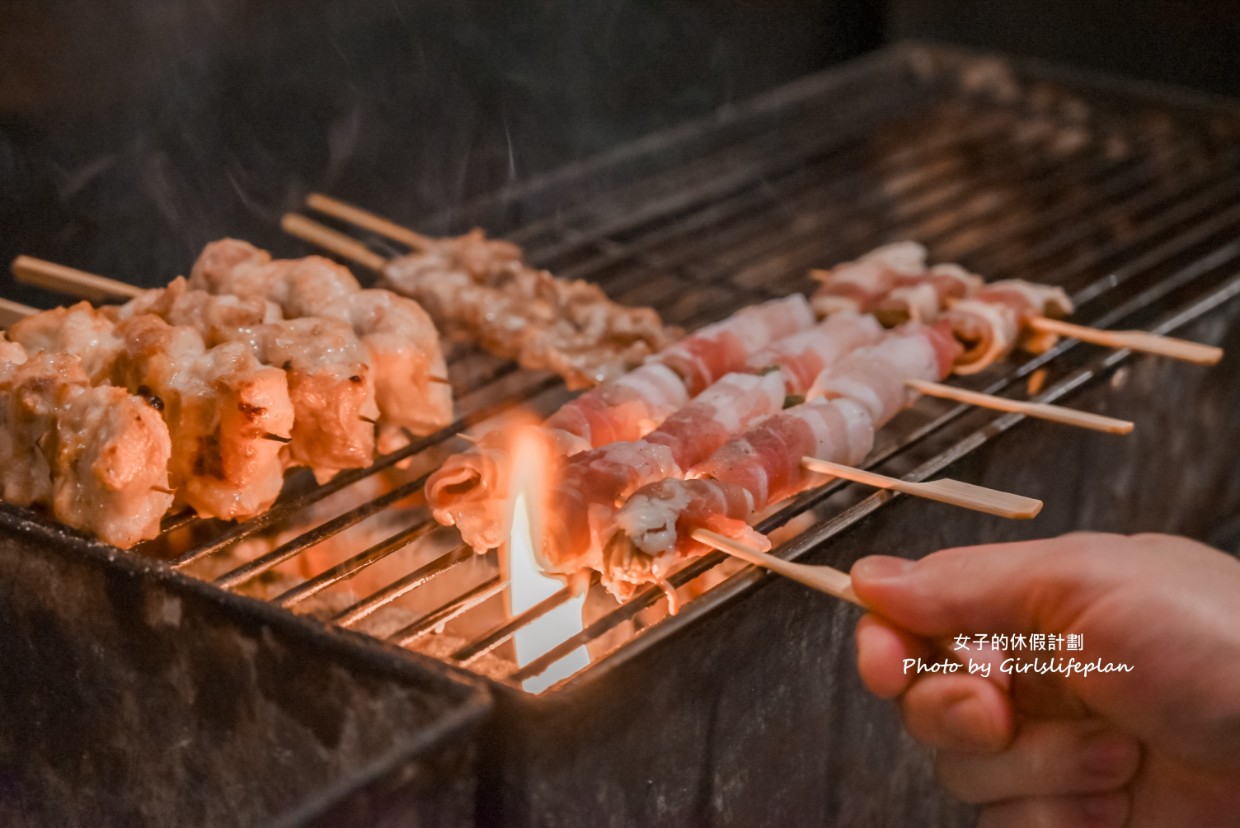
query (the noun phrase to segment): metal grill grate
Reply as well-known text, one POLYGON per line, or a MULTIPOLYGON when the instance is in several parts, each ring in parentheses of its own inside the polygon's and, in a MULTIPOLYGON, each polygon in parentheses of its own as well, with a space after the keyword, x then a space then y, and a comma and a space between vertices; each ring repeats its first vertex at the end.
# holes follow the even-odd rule
MULTIPOLYGON (((838 72, 805 81, 715 117, 645 141, 469 208, 465 218, 508 231, 534 262, 565 277, 595 279, 618 301, 655 305, 671 323, 697 327, 749 303, 809 287, 806 269, 850 259, 885 241, 908 238, 926 243, 934 261, 956 261, 990 279, 1025 278, 1063 285, 1079 305, 1078 320, 1099 326, 1136 325, 1170 331, 1240 293, 1240 113, 1157 103, 1084 83, 1049 80, 1045 71, 1019 72, 1005 63, 932 47, 903 46, 838 72)), ((580 646, 590 647, 595 664, 619 659, 669 634, 759 577, 712 553, 672 575, 673 586, 707 589, 674 617, 664 617, 661 590, 651 587, 621 606, 600 599, 583 631, 522 668, 498 654, 516 630, 569 599, 567 588, 513 619, 496 613, 502 584, 494 555, 476 556, 430 519, 417 500, 426 476, 447 453, 465 447, 457 432, 520 405, 547 414, 567 397, 557 381, 462 347, 449 359, 461 419, 366 470, 344 472, 322 487, 295 476, 280 504, 256 520, 233 526, 178 516, 148 551, 227 590, 251 592, 289 610, 308 611, 515 684, 534 677, 580 646), (346 549, 320 565, 307 563, 329 541, 346 549), (381 583, 356 586, 393 561, 401 564, 381 583)), ((866 465, 923 480, 1021 420, 1017 415, 991 415, 925 399, 889 427, 866 465)), ((1052 402, 1114 369, 1127 357, 1065 342, 1040 357, 1009 362, 963 384, 989 392, 1024 396, 1023 383, 1037 371, 1049 374, 1048 388, 1035 399, 1052 402)), ((787 539, 775 553, 796 558, 892 499, 836 482, 802 495, 761 522, 768 533, 809 514, 813 526, 787 539)))

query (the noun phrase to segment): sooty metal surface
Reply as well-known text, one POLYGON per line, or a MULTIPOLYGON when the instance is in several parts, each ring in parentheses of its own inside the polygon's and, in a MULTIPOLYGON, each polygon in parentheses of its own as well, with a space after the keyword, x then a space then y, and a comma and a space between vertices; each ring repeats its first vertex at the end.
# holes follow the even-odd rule
POLYGON ((0 708, 0 821, 7 825, 263 825, 280 817, 297 818, 307 802, 328 792, 333 800, 346 799, 359 823, 372 819, 371 796, 396 789, 403 825, 472 825, 476 783, 474 733, 492 703, 482 686, 429 662, 413 662, 362 638, 332 631, 246 599, 230 596, 144 560, 37 525, 8 507, 2 507, 5 530, 0 540, 0 708))
MULTIPOLYGON (((1209 370, 1066 343, 1035 359, 1014 359, 962 384, 1022 398, 1035 378, 1047 388, 1037 396, 1136 420, 1137 434, 1125 440, 924 400, 887 428, 867 465, 914 479, 944 475, 1040 497, 1048 504, 1037 521, 1018 524, 837 484, 806 494, 763 522, 764 532, 788 527, 777 555, 843 566, 871 551, 918 555, 946 545, 1039 536, 1079 528, 1171 531, 1206 537, 1240 509, 1240 491, 1218 446, 1236 443, 1240 306, 1240 117, 1234 109, 937 47, 905 44, 480 202, 464 218, 520 242, 534 261, 564 276, 594 279, 619 301, 656 305, 669 322, 695 328, 753 301, 811 288, 806 269, 852 258, 881 243, 907 237, 928 244, 934 261, 955 261, 991 279, 1026 278, 1063 285, 1078 303, 1077 321, 1109 327, 1157 327, 1230 348, 1226 363, 1209 370)), ((181 518, 147 552, 222 589, 246 593, 464 666, 490 679, 497 706, 482 735, 478 816, 486 824, 958 824, 970 814, 937 794, 924 756, 904 738, 890 708, 867 697, 854 677, 850 640, 856 610, 711 555, 672 579, 688 600, 678 617, 667 617, 659 589, 646 590, 623 606, 591 595, 584 632, 523 668, 513 664, 506 640, 519 625, 498 610, 496 560, 463 550, 453 532, 429 524, 417 491, 444 454, 466 446, 457 431, 519 404, 546 414, 567 397, 557 381, 459 347, 449 364, 461 421, 370 470, 346 473, 324 488, 293 477, 282 503, 260 520, 234 527, 181 518), (583 644, 595 663, 539 697, 519 686, 583 644)), ((397 815, 403 806, 394 798, 377 803, 397 815)))

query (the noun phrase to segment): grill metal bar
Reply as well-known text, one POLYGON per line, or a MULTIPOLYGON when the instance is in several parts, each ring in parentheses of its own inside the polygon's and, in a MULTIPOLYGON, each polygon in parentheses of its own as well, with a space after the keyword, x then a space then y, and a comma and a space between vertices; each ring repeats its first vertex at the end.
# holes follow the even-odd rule
POLYGON ((224 588, 232 588, 277 566, 288 561, 307 549, 326 540, 397 502, 421 492, 429 475, 423 475, 417 479, 397 487, 306 532, 281 545, 271 552, 254 559, 216 578, 214 584, 224 588))
POLYGON ((571 587, 565 587, 511 619, 498 625, 466 646, 459 649, 450 656, 453 660, 466 664, 489 652, 509 639, 523 627, 566 603, 574 596, 575 592, 571 587))
POLYGON ((429 534, 435 527, 434 522, 422 520, 378 542, 361 552, 273 598, 271 602, 284 607, 291 607, 359 573, 370 566, 405 548, 416 540, 429 534))
MULTIPOLYGON (((1074 270, 1084 270, 1089 264, 1102 260, 1104 251, 1111 254, 1131 248, 1133 242, 1132 238, 1114 241, 1109 245, 1096 245, 1091 252, 1080 257, 1080 261, 1072 263, 1074 270)), ((934 240, 929 238, 921 225, 906 226, 900 228, 898 235, 924 239, 933 244, 934 240)), ((791 270, 795 272, 812 264, 808 258, 798 263, 791 270)), ((1005 278, 1011 278, 1017 275, 1010 272, 996 274, 995 270, 988 271, 992 276, 1001 275, 1005 278)), ((1195 182, 1191 181, 1185 183, 1184 188, 1190 191, 1195 182)), ((1168 195, 1165 203, 1174 203, 1176 196, 1168 195)), ((1056 275, 1060 277, 1066 268, 1061 267, 1056 270, 1056 275)), ((968 260, 971 256, 966 252, 961 256, 961 260, 968 260)), ((1057 282, 1065 283, 1064 279, 1058 277, 1057 282)))
MULTIPOLYGON (((928 105, 921 95, 900 91, 887 100, 876 103, 872 95, 862 102, 860 112, 837 111, 801 132, 772 137, 770 133, 740 146, 683 166, 675 173, 658 181, 659 189, 671 190, 671 195, 653 196, 648 192, 631 193, 634 188, 649 187, 649 180, 633 187, 610 192, 606 212, 623 207, 619 215, 595 223, 587 233, 578 228, 582 218, 598 208, 599 201, 585 201, 580 208, 559 214, 554 220, 556 234, 570 241, 537 249, 531 256, 532 262, 541 265, 584 243, 612 236, 672 212, 688 209, 703 200, 720 197, 783 170, 800 166, 806 157, 813 157, 866 132, 872 126, 890 119, 895 114, 928 105), (847 122, 850 128, 840 130, 837 124, 847 122), (705 178, 707 183, 694 185, 696 178, 705 178), (720 168, 728 171, 719 176, 720 168)), ((511 234, 514 240, 521 241, 522 233, 511 234)))
MULTIPOLYGON (((790 208, 800 207, 800 198, 790 198, 785 186, 775 184, 775 196, 743 188, 720 199, 718 190, 680 194, 671 201, 646 203, 647 212, 641 214, 641 220, 604 226, 614 234, 618 228, 638 228, 643 223, 658 222, 655 233, 641 234, 626 244, 602 234, 564 233, 570 241, 549 254, 563 254, 571 249, 580 252, 593 246, 595 254, 569 271, 570 275, 598 275, 605 284, 610 275, 605 271, 627 262, 633 265, 652 264, 664 267, 684 263, 669 258, 662 245, 735 219, 744 219, 770 199, 790 208), (668 213, 685 212, 686 216, 666 221, 668 213)), ((1053 195, 1068 180, 1085 180, 1093 183, 1071 207, 1075 213, 1087 213, 1099 206, 1111 205, 1112 211, 1179 202, 1183 192, 1193 187, 1192 177, 1174 179, 1171 187, 1142 188, 1143 183, 1163 181, 1166 170, 1152 170, 1151 157, 1176 167, 1184 143, 1156 146, 1150 151, 1138 140, 1127 154, 1112 158, 1089 143, 1058 159, 1059 166, 1046 164, 1020 167, 1018 178, 1034 179, 1033 194, 1053 195), (1115 196, 1136 193, 1132 200, 1116 205, 1115 196)), ((1028 135, 1022 147, 1013 138, 984 153, 983 166, 992 165, 983 175, 968 178, 967 183, 955 179, 950 161, 926 171, 926 156, 935 156, 923 145, 915 145, 904 156, 912 168, 896 191, 864 196, 865 205, 882 210, 885 202, 903 201, 904 234, 930 240, 935 234, 926 232, 925 221, 933 221, 946 202, 981 200, 995 187, 1012 184, 1010 171, 995 169, 1005 160, 1019 160, 1019 152, 1029 149, 1028 135), (910 198, 910 193, 918 193, 919 197, 910 198)), ((502 642, 526 621, 519 619, 503 623, 456 652, 453 657, 468 661, 502 642)), ((1102 291, 1117 285, 1116 275, 1134 279, 1164 255, 1172 255, 1177 251, 1158 248, 1122 273, 1095 280, 1091 285, 1102 291)), ((1018 222, 1008 230, 1011 236, 988 237, 976 252, 988 249, 997 254, 1015 238, 1035 236, 1034 228, 1018 222)), ((1095 247, 1091 258, 1077 258, 1072 269, 1082 274, 1108 254, 1132 248, 1132 237, 1110 244, 1101 251, 1095 247)), ((794 183, 807 181, 803 191, 806 202, 823 195, 822 187, 814 187, 817 166, 808 170, 792 171, 788 179, 794 183)), ((1066 350, 1066 343, 1049 356, 1026 364, 1025 368, 993 384, 1006 389, 1019 379, 1066 350)), ((1046 255, 1069 247, 1074 240, 1069 232, 1052 235, 1039 249, 1046 255)), ((837 144, 827 159, 845 160, 863 150, 862 145, 837 144)), ((922 438, 971 409, 961 406, 921 431, 922 438)), ((993 131, 1003 133, 1003 120, 1000 116, 990 125, 983 123, 974 136, 981 141, 993 131)), ((774 515, 770 522, 781 521, 821 500, 822 495, 790 506, 784 519, 774 515)), ((948 223, 937 233, 941 240, 954 238, 971 229, 948 223)), ((614 626, 609 615, 589 627, 598 635, 614 626)), ((1099 231, 1098 222, 1070 225, 1082 233, 1099 231)), ((909 445, 908 441, 893 446, 875 463, 884 461, 909 445)), ((851 184, 844 175, 830 189, 843 194, 851 184)), ((636 602, 631 602, 612 614, 627 620, 636 611, 628 609, 636 602)), ((724 558, 720 557, 683 577, 687 581, 724 558)), ((1146 237, 1160 231, 1156 223, 1141 224, 1146 237)), ((728 262, 706 277, 719 276, 736 265, 728 262)), ((960 144, 944 138, 941 145, 945 150, 960 149, 960 144)), ((894 171, 900 168, 890 155, 881 162, 894 171)), ((760 260, 770 253, 765 249, 750 253, 751 259, 760 260)), ((1224 228, 1231 218, 1229 212, 1214 222, 1224 228)), ((744 225, 752 233, 764 233, 750 221, 744 225)), ((781 234, 776 244, 789 244, 789 234, 781 234)), ((1230 253, 1219 253, 1213 263, 1230 257, 1230 253)), ((649 594, 657 600, 662 590, 651 589, 649 594)), ((1064 212, 1055 212, 1053 218, 1063 222, 1064 212)), ((1210 268, 1207 264, 1199 264, 1197 274, 1210 268)), ((584 632, 578 642, 594 640, 584 632)), ((1207 192, 1198 198, 1208 201, 1213 193, 1207 192)), ((681 253, 683 261, 691 258, 692 252, 681 253)), ((1028 197, 1031 188, 1026 185, 1021 192, 1028 197)), ((1194 278, 1193 271, 1185 271, 1187 280, 1194 278)), ((830 218, 816 218, 824 225, 830 218)), ((1017 198, 1009 192, 1008 201, 1017 198)), ((1185 242, 1180 249, 1191 246, 1185 242)), ((1046 134, 1040 140, 1049 140, 1046 134)))
MULTIPOLYGON (((343 513, 333 521, 281 544, 279 548, 218 578, 215 583, 229 589, 292 559, 305 550, 361 521, 377 510, 373 503, 364 503, 354 511, 343 513)), ((339 475, 326 486, 310 492, 304 497, 289 503, 288 512, 301 508, 366 476, 366 471, 375 471, 391 465, 412 453, 412 446, 394 455, 372 470, 361 470, 351 475, 339 475)), ((182 559, 186 562, 194 562, 246 536, 256 528, 253 524, 274 522, 275 516, 266 520, 243 525, 250 528, 250 532, 242 532, 239 526, 233 538, 224 537, 217 539, 215 543, 204 545, 182 559)), ((446 439, 446 429, 427 441, 446 439)), ((383 500, 384 506, 394 500, 383 500)))
POLYGON ((331 621, 339 626, 348 627, 360 621, 409 592, 442 575, 463 563, 473 560, 476 553, 464 545, 458 547, 381 589, 358 601, 333 617, 331 621))
MULTIPOLYGON (((678 193, 669 200, 646 202, 645 212, 625 214, 626 221, 603 223, 604 233, 564 233, 565 243, 546 254, 548 258, 594 247, 595 253, 569 275, 601 275, 600 281, 609 281, 606 271, 622 264, 682 264, 692 259, 692 245, 681 251, 682 263, 668 258, 662 245, 738 218, 744 225, 756 238, 765 236, 760 223, 744 220, 771 199, 788 209, 798 209, 823 194, 823 187, 816 187, 817 167, 798 171, 780 161, 770 171, 790 170, 786 181, 777 183, 774 196, 745 187, 727 187, 678 193), (618 242, 609 235, 657 221, 656 233, 639 234, 632 243, 618 242), (787 192, 787 181, 805 188, 794 196, 787 192), (686 212, 683 217, 667 221, 668 214, 686 212)), ((1012 172, 1003 163, 1021 161, 1021 154, 1054 139, 1054 128, 1048 128, 1033 141, 1025 134, 1023 145, 1011 137, 973 156, 984 169, 981 173, 961 181, 949 159, 933 162, 935 145, 916 145, 898 157, 886 156, 870 174, 897 174, 900 159, 911 165, 898 186, 863 197, 862 206, 880 210, 897 202, 907 236, 944 242, 974 228, 960 228, 958 215, 935 231, 943 206, 952 202, 963 203, 977 213, 994 209, 993 187, 1012 186, 1012 172)), ((1175 167, 1182 145, 1170 145, 1142 157, 1140 142, 1125 155, 1111 157, 1087 142, 1049 164, 1019 165, 1018 178, 1034 180, 1019 192, 1034 203, 1040 195, 1054 196, 1068 179, 1095 183, 1071 208, 1084 213, 1097 205, 1112 204, 1112 212, 1176 202, 1180 213, 1192 213, 1179 196, 1193 185, 1192 178, 1175 180, 1172 187, 1141 188, 1142 183, 1161 180, 1161 171, 1151 169, 1151 157, 1161 157, 1175 167), (1136 192, 1131 200, 1115 206, 1114 196, 1136 192)), ((1141 275, 1146 266, 1206 238, 1214 228, 1225 228, 1233 216, 1224 212, 1195 237, 1180 241, 1176 249, 1156 248, 1124 271, 1093 282, 1096 290, 1112 290, 1121 281, 1141 275)), ((486 583, 447 603, 424 619, 396 634, 407 643, 452 616, 476 607, 475 595, 488 588, 486 583)), ((454 653, 452 658, 468 663, 506 640, 533 617, 522 616, 502 623, 454 653)), ((634 600, 596 622, 574 640, 588 642, 635 614, 634 605, 650 605, 650 600, 634 600)), ((376 609, 416 586, 403 579, 354 606, 376 609)), ((1084 274, 1092 263, 1100 262, 1110 250, 1132 249, 1132 237, 1116 241, 1102 252, 1095 247, 1089 260, 1074 260, 1072 269, 1084 274)), ((815 493, 811 497, 799 499, 767 520, 779 524, 831 494, 815 493)), ((841 161, 862 153, 864 146, 840 141, 826 153, 827 160, 841 161)), ((989 135, 1003 133, 1003 117, 979 125, 971 137, 983 145, 989 135)), ((913 436, 923 439, 970 409, 959 406, 913 436)), ((1061 233, 1041 244, 1044 255, 1074 243, 1069 233, 1061 233)), ((724 558, 713 554, 680 579, 688 581, 724 558)), ((974 253, 987 249, 997 252, 1014 239, 991 236, 974 253)), ((852 183, 846 175, 833 181, 825 190, 841 196, 852 183)), ((995 384, 1006 389, 1035 368, 1032 364, 995 384)), ((906 439, 872 460, 876 466, 910 445, 906 439)), ((826 213, 810 213, 818 226, 826 226, 839 213, 828 206, 826 213)), ((943 150, 962 151, 962 141, 940 133, 943 150)), ((1033 228, 1018 221, 1011 228, 1012 236, 1034 236, 1033 228)), ((759 262, 770 255, 769 247, 749 251, 749 259, 759 262)), ((724 262, 706 277, 718 276, 738 265, 724 262)), ((1203 262, 1197 269, 1184 271, 1186 281, 1210 268, 1203 262)), ((537 661, 513 676, 516 681, 537 670, 537 661)), ((1210 258, 1216 264, 1234 255, 1233 249, 1210 258)), ((1144 223, 1146 236, 1159 232, 1158 223, 1144 223)), ((777 245, 789 245, 789 232, 774 236, 777 245)), ((569 596, 566 590, 547 601, 557 605, 569 596)), ((1082 225, 1081 233, 1097 231, 1096 222, 1082 225)), ((1207 190, 1196 201, 1209 202, 1215 193, 1207 190)), ((1043 364, 1064 351, 1066 346, 1036 363, 1043 364)), ((656 601, 663 592, 652 587, 649 595, 656 601)), ((1017 199, 1015 188, 1007 194, 1007 204, 1017 199)), ((548 664, 558 660, 551 651, 546 658, 548 664)), ((1065 212, 1055 212, 1060 222, 1065 212)), ((824 487, 832 491, 844 485, 824 487)), ((1166 292, 1174 288, 1168 280, 1166 292)))
MULTIPOLYGON (((730 219, 770 206, 787 211, 786 197, 779 198, 776 184, 795 187, 800 183, 805 190, 813 186, 804 179, 816 179, 824 174, 815 165, 793 171, 782 179, 766 178, 762 185, 750 188, 730 197, 707 203, 678 221, 662 222, 653 230, 625 243, 619 243, 605 255, 600 255, 559 271, 566 278, 595 278, 602 269, 631 259, 660 268, 674 266, 683 262, 664 259, 656 254, 647 255, 651 248, 675 238, 705 231, 730 219)), ((956 125, 962 133, 953 133, 947 128, 925 140, 883 156, 880 161, 883 167, 914 163, 915 156, 947 148, 963 133, 970 140, 983 141, 987 137, 1010 126, 1002 117, 994 116, 988 120, 962 117, 956 125), (971 134, 970 129, 979 129, 980 135, 971 134)), ((895 135, 878 144, 857 140, 837 162, 845 166, 861 162, 867 153, 881 152, 888 146, 899 146, 895 135)), ((912 170, 924 172, 924 165, 917 165, 912 170)))
POLYGON ((440 626, 502 593, 507 586, 507 582, 494 577, 441 605, 421 619, 410 624, 389 636, 387 640, 401 646, 407 646, 440 626))
MULTIPOLYGON (((759 224, 748 228, 750 234, 759 240, 759 248, 748 255, 751 261, 761 261, 778 249, 786 249, 788 245, 802 239, 811 245, 822 243, 814 237, 804 238, 810 233, 791 231, 778 232, 783 228, 759 224)), ((877 207, 880 197, 872 193, 865 193, 859 198, 848 202, 846 214, 843 208, 827 208, 828 212, 815 214, 811 229, 813 234, 832 227, 837 218, 842 221, 857 210, 873 205, 877 207)), ((913 234, 920 238, 926 235, 924 228, 914 222, 941 214, 943 204, 936 202, 909 216, 902 224, 891 228, 890 237, 913 234)), ((726 260, 709 268, 698 267, 697 277, 704 279, 726 278, 733 270, 744 266, 743 262, 726 260)), ((862 252, 858 247, 848 250, 837 250, 832 259, 816 251, 802 263, 807 266, 815 261, 828 261, 845 258, 851 253, 862 252)), ((849 239, 865 240, 866 244, 873 244, 872 232, 863 228, 846 234, 849 239)), ((820 192, 810 192, 801 200, 793 201, 788 207, 806 210, 806 203, 823 196, 820 192)), ((827 190, 842 199, 848 190, 849 181, 843 180, 827 190)), ((692 245, 682 255, 687 259, 699 255, 698 249, 692 245)), ((1075 169, 1060 175, 1075 175, 1075 169)), ((898 194, 902 198, 908 197, 909 192, 898 194)), ((933 180, 928 185, 939 183, 933 180)), ((838 240, 832 246, 838 246, 838 240)))
POLYGON ((538 394, 554 388, 559 382, 558 378, 548 377, 532 385, 521 394, 509 396, 468 416, 459 418, 447 427, 433 434, 414 441, 409 445, 382 458, 368 468, 343 471, 324 484, 315 487, 287 501, 279 502, 262 514, 243 523, 238 524, 209 541, 187 552, 171 564, 175 568, 184 568, 251 536, 266 528, 283 522, 298 512, 363 479, 385 470, 420 452, 453 438, 459 433, 502 412, 519 405, 538 394))

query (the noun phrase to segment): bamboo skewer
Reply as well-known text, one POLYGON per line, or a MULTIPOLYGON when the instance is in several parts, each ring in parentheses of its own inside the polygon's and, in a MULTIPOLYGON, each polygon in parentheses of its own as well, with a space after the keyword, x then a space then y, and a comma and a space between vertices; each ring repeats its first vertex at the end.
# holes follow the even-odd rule
POLYGON ((299 214, 290 213, 284 215, 281 220, 281 227, 287 233, 324 249, 376 272, 382 272, 388 263, 387 258, 372 251, 363 244, 352 238, 299 214))
POLYGON ((1027 323, 1036 331, 1056 334, 1115 349, 1126 349, 1168 357, 1202 365, 1215 365, 1222 359, 1224 352, 1222 348, 1137 330, 1109 330, 1092 328, 1059 320, 1036 316, 1027 323))
POLYGON ((1020 413, 1031 417, 1114 434, 1124 435, 1133 432, 1134 424, 1128 421, 1050 404, 1016 400, 967 390, 944 384, 914 379, 904 381, 907 387, 926 395, 1000 411, 1020 413))
POLYGON ((20 281, 54 291, 63 292, 93 301, 99 301, 111 298, 134 298, 144 291, 139 287, 56 263, 19 254, 11 264, 11 272, 20 281))
POLYGON ((866 607, 853 591, 849 574, 829 566, 800 564, 791 562, 757 550, 726 536, 704 529, 697 529, 690 534, 694 540, 754 565, 769 570, 816 590, 852 603, 862 608, 866 607))
POLYGON ((23 304, 0 298, 0 327, 7 328, 14 323, 31 315, 38 313, 37 309, 23 304))
POLYGON ((927 482, 912 482, 807 456, 802 458, 802 466, 808 469, 866 485, 895 491, 1010 519, 1031 519, 1042 510, 1043 501, 946 478, 927 482))
POLYGON ((435 240, 366 210, 319 193, 312 193, 306 197, 306 205, 312 209, 403 243, 416 250, 423 251, 429 249, 435 244, 435 240))

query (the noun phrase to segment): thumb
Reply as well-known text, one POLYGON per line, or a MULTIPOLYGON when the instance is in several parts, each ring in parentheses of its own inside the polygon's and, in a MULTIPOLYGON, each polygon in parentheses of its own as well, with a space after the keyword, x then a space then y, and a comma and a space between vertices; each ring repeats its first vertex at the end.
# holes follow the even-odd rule
POLYGON ((851 572, 854 591, 871 610, 912 633, 931 638, 947 637, 966 629, 999 632, 1034 630, 1054 625, 1054 618, 1075 601, 1071 599, 1078 585, 1055 564, 1066 540, 1062 539, 978 546, 943 550, 915 562, 883 555, 858 559, 851 572))

